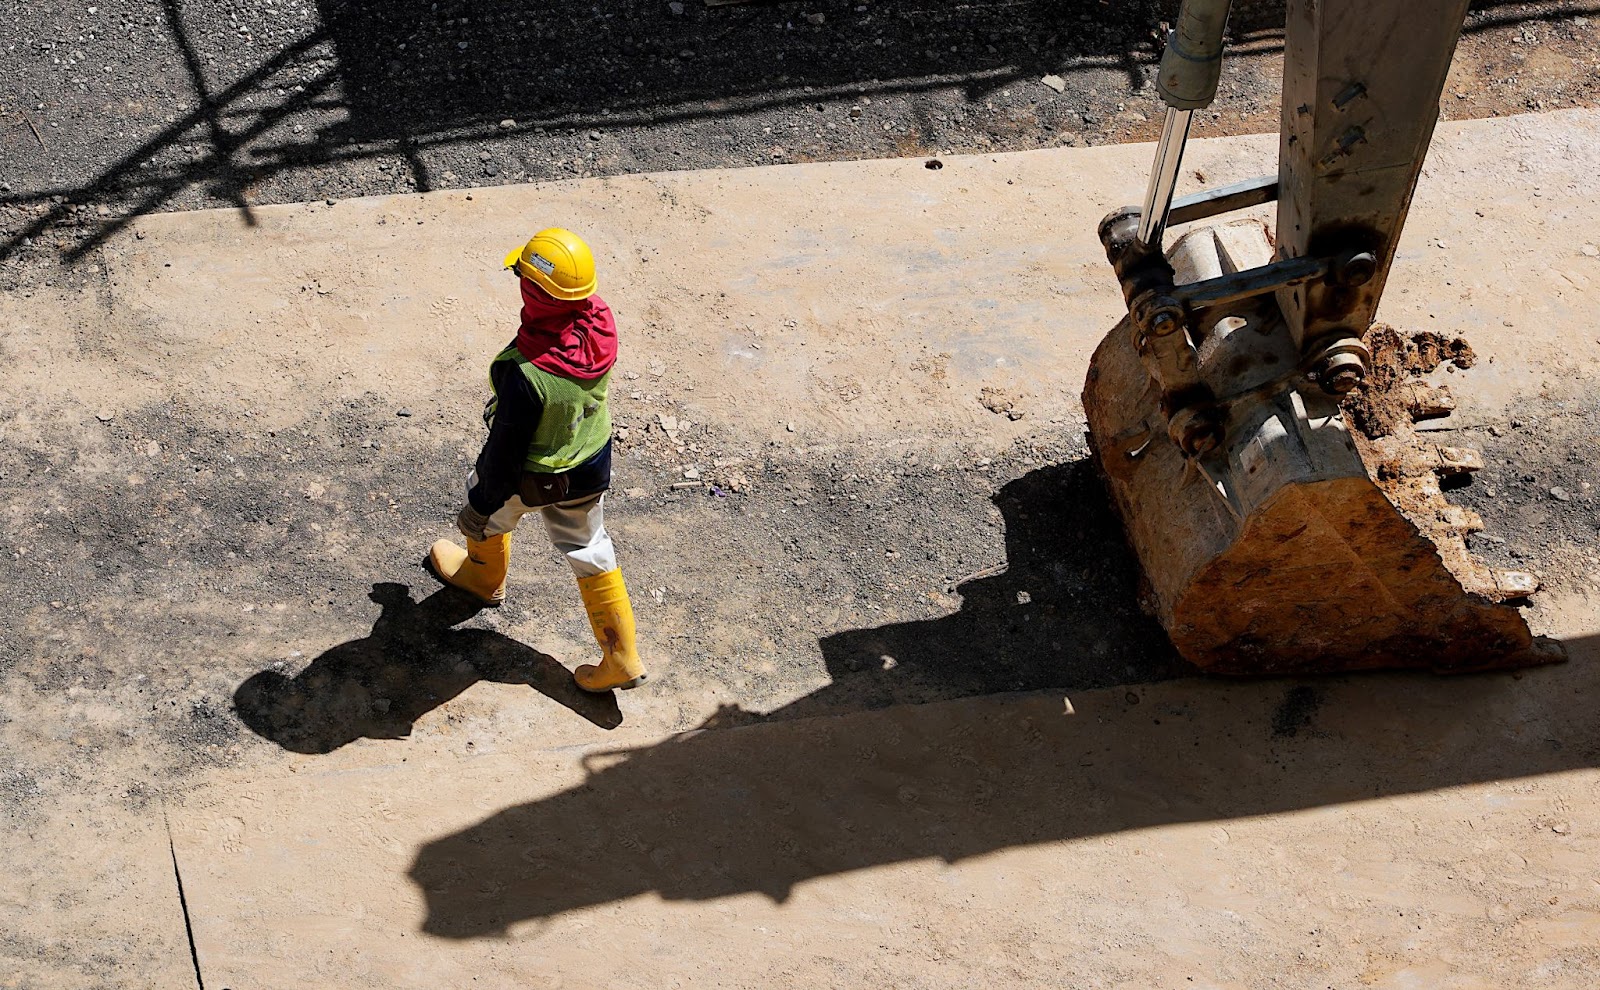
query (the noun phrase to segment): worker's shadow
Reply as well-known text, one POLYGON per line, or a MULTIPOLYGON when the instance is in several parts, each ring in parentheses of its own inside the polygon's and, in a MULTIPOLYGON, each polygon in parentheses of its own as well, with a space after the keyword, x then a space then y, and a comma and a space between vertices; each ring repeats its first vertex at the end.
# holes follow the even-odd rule
POLYGON ((781 902, 799 884, 890 864, 928 860, 955 863, 1011 848, 1206 821, 1224 822, 1600 765, 1600 739, 1574 702, 1600 690, 1600 637, 1569 643, 1576 662, 1526 675, 1443 678, 1413 673, 1294 681, 1173 678, 1175 659, 1151 620, 1139 614, 1137 572, 1090 466, 1083 462, 1039 470, 1006 486, 995 500, 1007 518, 1007 569, 982 572, 961 584, 963 607, 950 616, 830 634, 820 644, 834 682, 778 710, 754 714, 729 705, 693 731, 636 750, 583 756, 583 775, 533 801, 508 807, 419 849, 409 874, 427 902, 423 932, 452 939, 504 936, 517 923, 640 897, 699 902, 757 892, 781 902))
POLYGON ((481 680, 528 686, 606 730, 620 725, 622 718, 614 694, 587 694, 576 687, 568 670, 558 660, 493 630, 452 628, 480 611, 477 604, 453 589, 442 588, 419 603, 413 600, 407 585, 379 582, 368 596, 383 607, 368 636, 331 647, 294 678, 269 668, 246 680, 234 693, 234 705, 242 721, 259 735, 293 752, 325 754, 360 738, 391 739, 407 737, 416 721, 481 680))

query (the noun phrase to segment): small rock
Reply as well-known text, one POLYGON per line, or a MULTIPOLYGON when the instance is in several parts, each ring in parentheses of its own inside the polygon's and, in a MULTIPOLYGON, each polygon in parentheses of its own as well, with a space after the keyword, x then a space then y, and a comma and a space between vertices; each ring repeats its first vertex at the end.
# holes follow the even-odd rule
POLYGON ((1571 493, 1566 489, 1557 485, 1549 490, 1549 494, 1558 501, 1563 502, 1571 501, 1572 497, 1571 493))
POLYGON ((1066 82, 1060 75, 1050 74, 1042 77, 1040 81, 1043 85, 1058 93, 1063 93, 1066 87, 1066 82))
POLYGON ((669 9, 672 14, 676 16, 681 16, 684 12, 685 8, 683 3, 676 0, 673 0, 673 2, 669 3, 669 9))
POLYGON ((148 441, 145 447, 145 453, 147 457, 158 457, 161 451, 161 447, 158 441, 152 439, 148 441))
POLYGON ((491 151, 485 150, 480 153, 480 160, 486 162, 491 160, 493 158, 491 151))
POLYGON ((1590 243, 1585 243, 1580 249, 1581 253, 1587 257, 1600 257, 1600 246, 1590 243))
POLYGON ((96 417, 100 422, 107 423, 111 422, 114 418, 114 412, 109 409, 102 409, 96 413, 96 417))
POLYGON ((1447 249, 1448 245, 1447 241, 1439 238, 1436 242, 1436 246, 1440 249, 1447 249))
POLYGON ((100 205, 96 207, 96 214, 102 218, 111 216, 111 210, 106 205, 100 205))
POLYGON ((786 431, 791 433, 796 432, 796 425, 792 422, 787 422, 785 426, 786 431))
POLYGON ((337 200, 332 198, 327 198, 325 202, 327 206, 332 206, 336 204, 337 200))
POLYGON ((503 129, 512 129, 516 127, 516 120, 509 118, 500 121, 499 126, 503 129))
POLYGON ((1016 600, 1017 604, 1030 604, 1032 601, 1031 593, 1027 591, 1018 591, 1016 594, 1016 600))
POLYGON ((596 130, 591 130, 588 135, 589 140, 594 141, 598 141, 602 138, 600 132, 596 130))
POLYGON ((396 411, 397 417, 408 418, 413 415, 412 411, 407 408, 402 408, 396 411))
POLYGON ((1569 834, 1571 830, 1570 824, 1566 822, 1559 822, 1551 825, 1551 830, 1557 834, 1564 835, 1569 834))
POLYGON ((813 25, 821 25, 825 23, 825 14, 820 13, 810 13, 805 15, 807 22, 813 25))
POLYGON ((701 473, 698 469, 691 467, 683 471, 683 477, 688 480, 699 480, 701 477, 701 473))

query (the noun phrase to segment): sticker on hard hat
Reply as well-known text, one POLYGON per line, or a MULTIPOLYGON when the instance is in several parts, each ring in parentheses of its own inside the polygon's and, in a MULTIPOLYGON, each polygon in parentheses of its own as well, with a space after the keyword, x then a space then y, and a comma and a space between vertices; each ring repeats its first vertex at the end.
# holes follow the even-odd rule
POLYGON ((553 262, 536 252, 531 252, 527 261, 547 276, 552 275, 555 266, 553 262))

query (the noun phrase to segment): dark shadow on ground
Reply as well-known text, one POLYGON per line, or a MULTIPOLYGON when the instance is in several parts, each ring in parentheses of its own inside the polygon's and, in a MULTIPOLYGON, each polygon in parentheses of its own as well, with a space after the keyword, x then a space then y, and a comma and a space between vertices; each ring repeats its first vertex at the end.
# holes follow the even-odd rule
POLYGON ((1600 689, 1600 639, 1568 643, 1572 663, 1522 673, 1445 678, 1413 673, 1260 681, 1188 678, 1099 690, 1144 649, 1152 652, 1132 668, 1147 679, 1172 673, 1171 652, 1135 608, 1128 550, 1108 545, 1095 513, 1107 511, 1080 464, 1043 469, 1002 489, 1012 569, 963 586, 967 604, 947 618, 829 636, 822 644, 837 683, 766 716, 725 709, 698 731, 589 763, 585 783, 543 800, 508 809, 421 848, 410 873, 428 900, 424 932, 452 939, 502 935, 511 924, 650 893, 668 900, 702 900, 758 891, 780 901, 805 880, 924 857, 953 862, 1011 847, 1186 822, 1231 819, 1597 766, 1600 738, 1582 700, 1600 689), (920 705, 899 703, 947 695, 998 663, 1032 693, 920 705), (1100 553, 1110 556, 1099 571, 1082 565, 1100 553), (1116 659, 1101 663, 1100 642, 1116 659), (799 718, 843 709, 838 717, 799 718))
POLYGON ((1004 486, 993 498, 1005 521, 1006 564, 999 572, 976 575, 953 590, 961 596, 960 611, 942 618, 847 631, 821 638, 820 644, 832 684, 770 714, 741 716, 747 720, 765 721, 1009 691, 1072 690, 1164 680, 1194 672, 1173 651, 1161 627, 1138 607, 1141 574, 1091 460, 1082 459, 1036 470, 1004 486))
MULTIPOLYGON (((207 66, 228 52, 216 11, 180 0, 162 0, 163 37, 179 56, 193 101, 173 107, 170 123, 86 183, 4 197, 21 205, 55 200, 48 210, 0 241, 1 262, 52 227, 72 228, 76 236, 63 256, 75 263, 137 216, 163 209, 179 193, 195 187, 245 212, 261 186, 286 173, 325 175, 327 168, 372 158, 401 159, 416 191, 436 187, 422 156, 427 148, 484 145, 534 133, 722 120, 780 107, 805 113, 867 97, 955 90, 949 105, 906 108, 890 143, 872 120, 859 134, 861 156, 921 154, 942 138, 929 111, 975 120, 952 122, 952 136, 981 134, 1002 146, 1012 135, 1079 131, 1088 102, 1027 100, 995 110, 982 102, 1009 85, 1037 86, 1045 74, 1061 75, 1072 94, 1076 75, 1107 70, 1127 75, 1128 95, 1141 90, 1158 56, 1157 29, 1176 15, 1177 1, 1148 0, 1110 5, 1098 0, 978 0, 957 4, 858 3, 848 0, 727 6, 708 10, 691 0, 680 17, 656 0, 604 0, 599 5, 535 6, 503 0, 391 0, 318 0, 318 27, 226 81, 208 77, 207 66), (79 204, 108 204, 111 217, 79 214, 79 204), (190 142, 202 151, 179 153, 190 142)), ((1283 6, 1274 0, 1242 0, 1234 6, 1230 32, 1232 54, 1271 52, 1282 46, 1283 6)), ((1535 18, 1505 0, 1477 0, 1469 31, 1535 18)), ((1591 0, 1571 0, 1548 17, 1595 12, 1591 0)), ((738 142, 731 133, 695 137, 732 148, 738 142)))
POLYGON ((242 721, 258 734, 293 752, 323 755, 360 738, 393 739, 409 736, 415 721, 481 681, 526 685, 604 729, 614 728, 623 721, 614 695, 593 695, 580 691, 560 661, 491 630, 451 628, 475 615, 481 607, 461 593, 444 587, 417 604, 404 584, 375 584, 370 597, 383 608, 369 635, 328 649, 293 679, 271 669, 255 674, 235 691, 234 705, 242 721))

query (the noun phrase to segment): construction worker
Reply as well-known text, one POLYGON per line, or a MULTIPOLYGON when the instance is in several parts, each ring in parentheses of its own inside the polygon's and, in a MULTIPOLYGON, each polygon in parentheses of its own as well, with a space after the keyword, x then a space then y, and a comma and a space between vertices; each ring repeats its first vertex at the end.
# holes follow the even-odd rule
POLYGON ((632 608, 603 519, 603 504, 611 473, 611 419, 606 395, 617 352, 617 331, 612 311, 596 294, 595 260, 585 242, 569 230, 549 227, 506 257, 504 266, 520 275, 522 310, 518 336, 489 364, 492 395, 483 414, 490 433, 468 481, 467 504, 458 515, 457 526, 467 539, 466 549, 442 539, 430 549, 430 566, 439 578, 494 608, 504 601, 511 534, 524 514, 539 511, 551 540, 573 568, 592 629, 603 651, 602 663, 580 665, 573 674, 579 688, 594 692, 633 688, 647 678, 637 650, 632 608))

